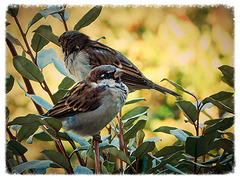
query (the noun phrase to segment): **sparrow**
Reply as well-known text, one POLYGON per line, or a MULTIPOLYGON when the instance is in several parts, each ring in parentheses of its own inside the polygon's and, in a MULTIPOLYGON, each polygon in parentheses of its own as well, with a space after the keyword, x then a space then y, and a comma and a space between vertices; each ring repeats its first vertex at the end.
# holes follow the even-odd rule
POLYGON ((86 79, 78 83, 71 89, 68 92, 54 107, 47 112, 44 116, 53 117, 61 121, 65 131, 70 131, 80 136, 93 136, 100 132, 110 121, 116 117, 118 113, 121 109, 125 102, 129 92, 127 87, 121 80, 121 76, 123 75, 124 71, 115 67, 111 65, 103 65, 93 68, 87 76, 86 79))
POLYGON ((167 93, 177 97, 181 97, 181 95, 173 91, 159 85, 146 78, 140 70, 129 60, 122 54, 118 51, 111 48, 101 43, 96 40, 92 40, 86 35, 77 31, 67 31, 62 34, 59 39, 60 44, 62 48, 62 53, 64 61, 65 66, 76 82, 82 81, 92 69, 98 66, 103 65, 113 65, 119 69, 124 70, 124 72, 121 78, 123 82, 128 88, 130 93, 136 90, 147 89, 154 89, 164 94, 167 93))

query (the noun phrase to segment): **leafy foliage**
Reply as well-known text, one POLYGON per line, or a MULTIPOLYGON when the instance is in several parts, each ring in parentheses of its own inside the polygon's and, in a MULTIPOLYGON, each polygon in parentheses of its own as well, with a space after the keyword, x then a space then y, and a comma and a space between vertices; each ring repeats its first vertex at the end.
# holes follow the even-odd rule
MULTIPOLYGON (((234 134, 226 131, 234 125, 234 107, 228 105, 233 101, 234 92, 221 91, 207 97, 199 100, 195 94, 176 83, 165 78, 161 81, 166 81, 184 93, 194 98, 195 102, 184 100, 178 100, 174 103, 181 111, 186 118, 185 122, 191 124, 196 132, 193 133, 176 127, 166 126, 156 127, 155 132, 165 133, 176 137, 176 142, 170 146, 166 146, 158 150, 156 144, 160 139, 156 137, 145 139, 145 132, 142 130, 146 127, 148 116, 148 106, 136 106, 138 102, 145 100, 144 98, 133 99, 126 102, 124 106, 136 105, 126 112, 120 117, 121 127, 114 120, 108 128, 108 135, 102 138, 102 143, 99 144, 101 162, 101 174, 116 174, 120 173, 129 174, 205 174, 226 173, 233 171, 234 161, 234 134), (205 108, 214 108, 218 108, 222 113, 214 119, 210 118, 202 124, 200 122, 200 115, 205 112, 205 108), (120 135, 124 136, 121 143, 120 135)), ((26 41, 24 46, 19 40, 7 32, 5 38, 15 45, 21 46, 23 50, 29 57, 17 55, 13 56, 13 65, 19 74, 25 78, 25 82, 26 88, 20 84, 16 77, 9 75, 6 78, 6 93, 10 92, 16 83, 14 84, 15 78, 20 88, 25 91, 25 95, 33 101, 40 115, 33 114, 31 113, 25 116, 17 117, 13 120, 9 122, 8 117, 11 112, 6 108, 7 131, 8 135, 6 146, 6 159, 7 169, 9 173, 26 174, 46 174, 49 168, 57 168, 64 169, 67 174, 91 174, 96 173, 94 169, 88 168, 87 164, 90 160, 95 158, 95 148, 92 144, 92 139, 87 140, 74 135, 70 132, 62 132, 62 124, 59 120, 52 118, 45 118, 41 116, 41 108, 49 109, 65 95, 75 82, 71 78, 71 77, 65 69, 62 60, 57 59, 57 53, 53 48, 49 49, 44 49, 47 44, 52 43, 58 48, 59 46, 58 37, 53 32, 51 25, 41 25, 34 30, 34 34, 31 41, 31 47, 26 41), (58 86, 58 91, 53 94, 49 91, 45 81, 43 69, 52 62, 57 70, 65 76, 61 83, 58 86), (24 145, 24 140, 29 144, 37 143, 41 141, 55 144, 56 148, 55 150, 43 148, 41 151, 42 158, 32 161, 27 161, 25 153, 32 148, 27 149, 24 145), (32 81, 39 84, 48 94, 53 102, 49 103, 41 97, 34 94, 30 87, 32 81), (72 149, 67 151, 61 141, 65 141, 71 145, 72 149), (31 57, 33 50, 37 56, 31 57)), ((52 16, 65 24, 70 15, 66 10, 64 6, 47 6, 39 11, 28 24, 26 34, 40 19, 52 16)), ((74 29, 79 30, 91 24, 101 14, 102 6, 96 6, 91 9, 75 24, 74 29)), ((228 65, 224 65, 218 68, 222 73, 222 81, 231 87, 234 87, 234 68, 228 65)), ((17 18, 19 13, 19 6, 9 6, 7 13, 14 18, 17 18)))

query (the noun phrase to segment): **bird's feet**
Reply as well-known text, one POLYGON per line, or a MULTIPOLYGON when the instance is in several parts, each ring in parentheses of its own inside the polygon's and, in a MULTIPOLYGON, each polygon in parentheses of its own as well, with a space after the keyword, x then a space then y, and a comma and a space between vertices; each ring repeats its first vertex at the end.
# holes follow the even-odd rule
POLYGON ((100 132, 96 134, 93 136, 93 141, 99 141, 97 142, 102 143, 101 136, 100 137, 100 132))

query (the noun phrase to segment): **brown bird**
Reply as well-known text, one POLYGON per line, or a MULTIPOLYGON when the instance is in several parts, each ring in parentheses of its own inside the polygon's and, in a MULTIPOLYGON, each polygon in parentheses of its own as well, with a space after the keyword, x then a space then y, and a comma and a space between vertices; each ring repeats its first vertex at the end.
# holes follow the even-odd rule
POLYGON ((131 93, 136 90, 147 89, 154 89, 164 94, 167 93, 177 97, 181 97, 181 95, 173 91, 159 85, 146 78, 140 70, 129 60, 125 56, 119 52, 95 40, 92 40, 86 35, 77 31, 67 31, 62 34, 59 39, 62 49, 64 59, 65 67, 73 77, 76 82, 82 81, 92 69, 98 66, 103 65, 112 65, 125 71, 121 78, 123 82, 128 88, 131 93))
POLYGON ((53 117, 61 121, 63 125, 64 130, 69 131, 81 136, 94 136, 108 124, 117 114, 125 103, 128 93, 128 89, 126 85, 121 82, 121 76, 123 75, 124 71, 117 68, 111 65, 103 65, 97 67, 90 71, 85 80, 78 83, 51 109, 45 114, 43 116, 53 117))

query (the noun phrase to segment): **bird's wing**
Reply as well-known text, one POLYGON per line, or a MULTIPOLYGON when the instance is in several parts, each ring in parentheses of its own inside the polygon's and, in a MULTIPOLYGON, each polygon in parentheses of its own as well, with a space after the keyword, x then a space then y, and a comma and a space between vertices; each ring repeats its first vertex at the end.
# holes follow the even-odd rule
POLYGON ((102 92, 105 91, 107 87, 103 85, 95 87, 91 87, 91 85, 88 85, 85 81, 81 81, 83 82, 80 82, 76 85, 65 95, 63 99, 58 102, 53 108, 46 113, 47 116, 54 117, 60 117, 69 116, 82 112, 92 111, 98 108, 101 104, 101 97, 98 95, 102 92))
POLYGON ((91 45, 90 46, 88 50, 87 48, 87 53, 89 53, 90 63, 90 64, 93 68, 97 66, 104 65, 113 65, 116 67, 125 71, 121 79, 130 89, 135 88, 134 90, 141 89, 146 89, 151 88, 151 81, 147 79, 135 65, 122 54, 119 52, 103 44, 96 41, 91 41, 91 45))

